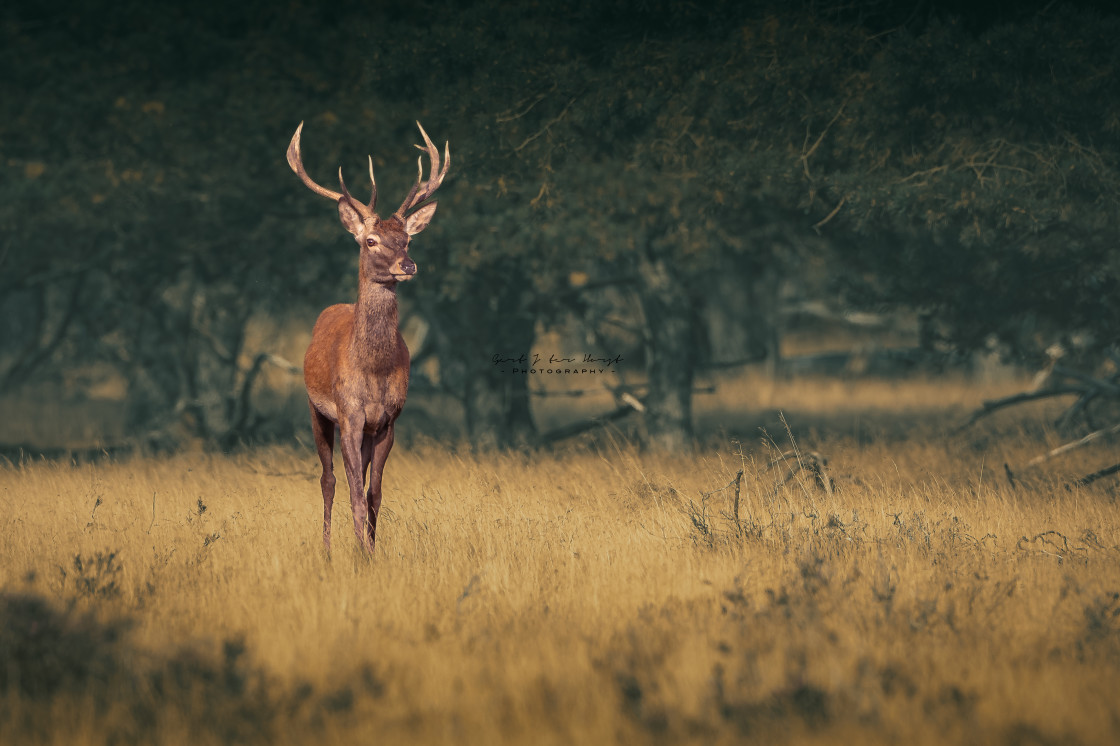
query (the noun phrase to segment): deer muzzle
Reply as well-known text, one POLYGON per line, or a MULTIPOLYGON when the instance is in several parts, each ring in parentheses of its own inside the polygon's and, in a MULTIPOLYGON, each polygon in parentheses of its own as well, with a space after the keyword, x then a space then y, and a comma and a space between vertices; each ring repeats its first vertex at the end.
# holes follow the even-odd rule
POLYGON ((417 265, 411 259, 405 258, 399 262, 393 274, 398 280, 405 280, 410 279, 417 273, 417 265))

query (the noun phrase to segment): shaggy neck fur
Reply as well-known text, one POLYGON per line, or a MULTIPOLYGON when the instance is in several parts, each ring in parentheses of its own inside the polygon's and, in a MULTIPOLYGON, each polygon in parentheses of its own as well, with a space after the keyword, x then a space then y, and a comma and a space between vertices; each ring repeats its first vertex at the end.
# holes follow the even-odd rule
POLYGON ((352 353, 362 368, 372 371, 385 370, 393 366, 397 344, 399 317, 395 282, 384 284, 372 281, 361 275, 352 335, 352 353))

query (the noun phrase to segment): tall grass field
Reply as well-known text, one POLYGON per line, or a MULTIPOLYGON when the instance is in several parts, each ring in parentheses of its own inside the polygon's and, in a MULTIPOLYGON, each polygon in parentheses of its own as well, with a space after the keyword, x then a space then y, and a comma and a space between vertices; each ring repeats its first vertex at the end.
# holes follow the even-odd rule
POLYGON ((1120 744, 1120 514, 1115 480, 1076 487, 1070 479, 1118 460, 1115 443, 1104 442, 1027 470, 1020 466, 1065 437, 1046 428, 1048 411, 1036 408, 995 415, 960 433, 953 429, 988 392, 956 383, 807 382, 746 384, 736 395, 766 421, 736 432, 725 401, 697 398, 707 434, 694 453, 669 457, 643 452, 625 433, 608 428, 550 450, 474 453, 467 445, 405 440, 389 458, 376 552, 367 558, 356 547, 340 460, 332 557, 322 550, 318 463, 311 447, 272 447, 225 455, 197 451, 168 456, 130 456, 85 463, 28 459, 0 466, 0 744, 724 744, 1120 744))

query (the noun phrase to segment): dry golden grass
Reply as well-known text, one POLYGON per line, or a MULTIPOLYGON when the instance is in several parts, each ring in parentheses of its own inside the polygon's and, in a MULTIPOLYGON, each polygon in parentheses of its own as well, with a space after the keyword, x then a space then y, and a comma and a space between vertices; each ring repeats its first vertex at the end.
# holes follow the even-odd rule
MULTIPOLYGON (((335 556, 323 556, 315 458, 310 451, 275 447, 232 457, 199 453, 86 465, 31 463, 0 469, 0 658, 0 743, 30 743, 607 743, 1117 743, 1120 729, 1120 524, 1114 483, 1066 490, 1061 475, 1041 469, 1014 491, 1003 477, 1002 462, 1022 463, 1056 437, 1008 416, 952 437, 933 413, 970 407, 980 394, 957 385, 922 383, 873 393, 862 384, 840 384, 832 400, 800 383, 766 395, 798 402, 801 420, 789 421, 800 448, 827 454, 837 490, 827 495, 804 471, 782 486, 783 471, 765 465, 791 435, 773 428, 774 443, 725 441, 686 457, 649 456, 607 433, 582 445, 535 454, 483 454, 432 445, 400 446, 390 459, 376 554, 371 560, 356 554, 345 487, 335 503, 335 556), (835 427, 878 401, 885 420, 835 427), (731 515, 734 473, 743 468, 739 521, 731 515)), ((1081 474, 1116 456, 1108 444, 1060 465, 1081 474)))

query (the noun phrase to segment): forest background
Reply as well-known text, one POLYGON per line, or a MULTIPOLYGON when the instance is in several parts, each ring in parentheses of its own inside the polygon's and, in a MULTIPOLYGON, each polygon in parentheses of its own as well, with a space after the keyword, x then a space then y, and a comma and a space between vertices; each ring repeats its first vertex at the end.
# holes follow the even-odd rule
POLYGON ((549 3, 318 3, 159 4, 8 4, 3 12, 0 219, 0 392, 21 424, 8 441, 42 441, 20 402, 65 400, 64 411, 114 413, 93 431, 100 445, 174 446, 194 440, 226 447, 242 442, 290 438, 304 426, 298 366, 311 324, 320 308, 355 297, 355 252, 328 204, 305 191, 282 156, 295 125, 304 120, 304 162, 322 184, 341 166, 357 189, 371 153, 383 195, 407 192, 418 119, 438 142, 450 141, 453 164, 436 219, 412 249, 421 274, 400 293, 413 358, 414 430, 468 435, 477 444, 511 445, 562 436, 533 412, 551 394, 596 390, 599 416, 631 410, 641 439, 677 451, 696 435, 691 400, 712 371, 761 361, 781 372, 784 342, 804 318, 871 318, 894 334, 893 362, 934 373, 969 363, 977 349, 1035 371, 1058 355, 1088 371, 1107 359, 1118 329, 1120 103, 1116 12, 1090 3, 713 3, 618 2, 577 4, 557 13, 549 3), (516 375, 494 361, 532 355, 623 360, 606 377, 516 375))

